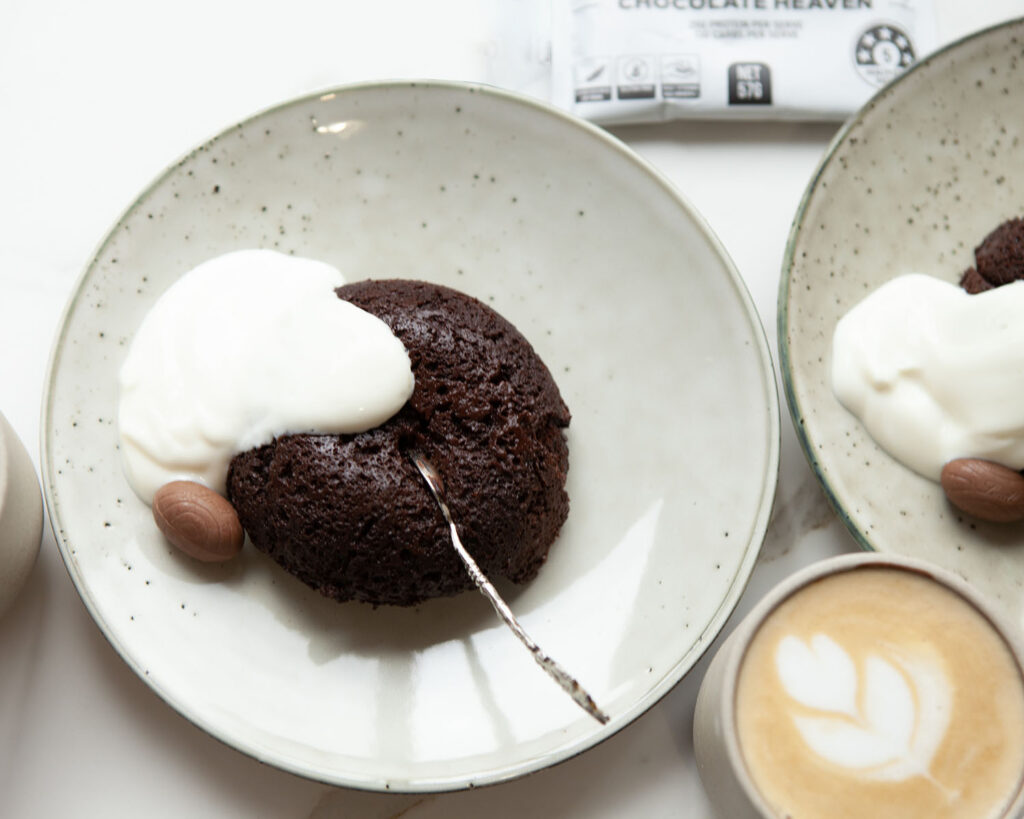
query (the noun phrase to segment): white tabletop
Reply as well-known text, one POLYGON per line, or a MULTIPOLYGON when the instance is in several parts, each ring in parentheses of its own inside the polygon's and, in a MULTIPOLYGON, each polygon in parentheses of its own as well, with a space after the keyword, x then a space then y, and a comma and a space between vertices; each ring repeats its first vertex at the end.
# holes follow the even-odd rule
MULTIPOLYGON (((497 4, 471 0, 356 2, 304 0, 275 4, 186 0, 159 6, 125 0, 3 0, 0 17, 0 408, 38 463, 39 413, 47 358, 65 301, 95 246, 121 211, 166 164, 221 129, 273 103, 338 84, 377 78, 435 78, 493 81, 507 45, 494 30, 497 4)), ((380 795, 329 787, 264 766, 208 736, 168 707, 121 661, 90 618, 69 578, 47 526, 38 561, 21 596, 0 623, 0 815, 7 817, 409 817, 535 817, 710 816, 693 761, 691 727, 696 691, 717 642, 687 678, 646 715, 598 747, 564 764, 509 784, 463 793, 420 796, 380 795)), ((800 197, 837 124, 683 122, 618 128, 615 133, 663 172, 700 210, 734 259, 758 307, 774 356, 777 285, 785 240, 800 197)), ((725 634, 776 581, 815 559, 857 548, 830 510, 802 454, 783 407, 782 459, 775 512, 756 571, 725 634)), ((989 0, 984 4, 939 2, 941 41, 1024 12, 1023 0, 989 0)), ((540 74, 516 90, 545 94, 540 74)))

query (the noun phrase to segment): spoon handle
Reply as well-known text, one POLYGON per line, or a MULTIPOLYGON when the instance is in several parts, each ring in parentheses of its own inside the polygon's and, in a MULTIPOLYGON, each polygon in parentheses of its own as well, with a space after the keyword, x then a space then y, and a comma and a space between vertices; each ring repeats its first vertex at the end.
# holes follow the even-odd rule
POLYGON ((424 479, 438 505, 449 528, 452 544, 477 587, 491 603, 498 615, 532 654, 535 660, 572 698, 587 713, 602 724, 606 724, 610 719, 596 704, 575 678, 541 649, 522 627, 508 606, 465 548, 462 542, 446 501, 443 480, 432 464, 419 451, 411 451, 410 457, 424 479))

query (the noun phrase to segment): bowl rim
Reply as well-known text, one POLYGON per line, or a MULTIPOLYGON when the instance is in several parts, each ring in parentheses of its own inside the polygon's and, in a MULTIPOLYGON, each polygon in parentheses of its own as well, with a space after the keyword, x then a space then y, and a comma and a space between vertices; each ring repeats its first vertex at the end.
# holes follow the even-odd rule
POLYGON ((539 99, 479 82, 395 79, 367 81, 332 86, 271 104, 222 129, 167 164, 126 206, 89 256, 71 291, 59 320, 46 367, 40 416, 40 469, 48 519, 66 569, 89 614, 117 654, 173 710, 223 744, 264 763, 314 781, 361 790, 394 793, 444 793, 507 782, 564 762, 604 742, 651 709, 690 672, 717 637, 745 591, 762 547, 774 505, 780 464, 781 424, 776 372, 764 325, 746 285, 727 250, 702 215, 658 169, 609 132, 539 99), (476 774, 393 781, 352 776, 321 765, 315 769, 284 754, 274 754, 249 741, 236 739, 197 714, 135 660, 100 613, 100 607, 74 565, 72 544, 64 527, 54 482, 56 471, 50 439, 56 372, 67 335, 69 317, 77 305, 95 264, 140 202, 165 181, 179 165, 244 125, 293 107, 346 94, 414 88, 484 95, 563 122, 617 153, 658 185, 688 217, 709 246, 725 272, 750 327, 763 378, 767 427, 764 479, 756 515, 751 520, 751 536, 732 583, 701 634, 663 678, 623 712, 614 715, 607 725, 556 751, 524 759, 476 774))
POLYGON ((804 230, 807 210, 822 181, 823 176, 853 132, 875 108, 898 89, 902 83, 969 43, 1018 27, 1024 32, 1024 16, 1020 16, 971 33, 950 42, 936 50, 882 87, 856 112, 843 124, 831 140, 805 188, 793 218, 784 251, 777 295, 776 325, 779 366, 782 378, 783 391, 796 437, 807 461, 833 510, 863 551, 879 551, 864 532, 858 527, 827 478, 814 452, 814 447, 803 420, 804 413, 794 387, 792 361, 788 333, 790 278, 798 243, 804 230))

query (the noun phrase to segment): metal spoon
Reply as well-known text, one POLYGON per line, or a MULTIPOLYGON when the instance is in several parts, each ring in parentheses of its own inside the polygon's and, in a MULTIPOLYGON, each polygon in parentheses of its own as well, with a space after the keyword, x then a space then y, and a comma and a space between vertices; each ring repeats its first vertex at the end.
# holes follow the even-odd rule
POLYGON ((553 659, 542 651, 521 626, 507 605, 463 545, 445 499, 444 482, 434 467, 419 451, 410 451, 409 456, 425 480, 449 527, 452 544, 477 587, 491 603, 499 616, 531 653, 536 661, 572 698, 582 708, 591 716, 602 724, 608 723, 609 718, 575 679, 553 659))

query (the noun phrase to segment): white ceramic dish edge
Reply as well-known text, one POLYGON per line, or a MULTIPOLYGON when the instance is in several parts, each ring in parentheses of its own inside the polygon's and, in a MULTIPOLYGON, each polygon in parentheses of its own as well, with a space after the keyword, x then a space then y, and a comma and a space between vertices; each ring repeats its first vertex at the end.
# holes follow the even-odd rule
POLYGON ((783 388, 792 423, 802 450, 830 505, 862 550, 876 551, 872 543, 845 511, 831 484, 824 477, 814 453, 814 448, 803 427, 802 420, 804 414, 794 390, 791 379, 785 376, 790 367, 791 355, 787 334, 789 291, 789 271, 793 264, 798 238, 809 203, 818 188, 823 174, 835 157, 838 150, 845 142, 850 132, 856 128, 866 113, 875 107, 891 93, 891 89, 908 76, 921 70, 967 42, 982 38, 999 29, 1024 24, 1024 16, 993 25, 960 38, 938 49, 878 90, 861 109, 848 119, 832 138, 805 189, 793 218, 787 239, 780 272, 780 280, 777 298, 777 340, 780 370, 783 374, 783 388))
MULTIPOLYGON (((245 122, 282 107, 346 89, 368 89, 379 86, 404 85, 442 86, 454 89, 474 89, 531 106, 569 121, 597 137, 657 180, 693 220, 722 258, 738 297, 757 332, 758 352, 765 374, 770 432, 767 475, 762 501, 753 527, 755 548, 748 549, 732 587, 690 652, 681 657, 674 671, 629 710, 614 715, 609 725, 576 747, 565 748, 560 754, 531 759, 511 768, 463 782, 439 781, 395 788, 386 783, 319 776, 299 764, 291 765, 259 748, 233 742, 197 718, 128 654, 100 615, 98 605, 71 567, 70 545, 63 527, 59 504, 54 502, 51 490, 55 468, 46 437, 50 421, 50 391, 56 362, 64 336, 65 321, 82 289, 90 267, 143 196, 158 185, 170 171, 198 149, 193 148, 169 164, 129 204, 91 254, 68 299, 49 356, 41 415, 41 470, 49 520, 65 565, 86 607, 114 649, 159 696, 184 717, 224 743, 259 760, 302 776, 348 787, 396 792, 436 792, 501 783, 572 758, 618 732, 662 699, 694 665, 714 639, 741 597, 758 556, 772 511, 778 475, 780 444, 780 417, 774 365, 767 344, 764 327, 741 276, 716 235, 686 198, 647 162, 606 131, 541 102, 508 91, 472 83, 421 81, 397 81, 360 83, 321 90, 268 107, 247 117, 245 122)), ((201 144, 207 146, 235 126, 229 126, 201 144)))

